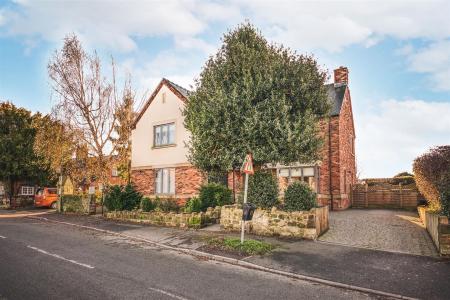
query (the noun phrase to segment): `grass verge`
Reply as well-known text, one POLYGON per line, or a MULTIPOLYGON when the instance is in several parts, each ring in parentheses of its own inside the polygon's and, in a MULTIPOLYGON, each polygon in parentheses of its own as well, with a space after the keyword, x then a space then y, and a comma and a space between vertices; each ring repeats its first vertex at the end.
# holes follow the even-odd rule
POLYGON ((241 254, 250 255, 263 255, 273 250, 275 247, 274 245, 261 241, 249 239, 250 240, 245 240, 243 244, 241 244, 240 239, 236 238, 212 238, 208 240, 208 245, 219 250, 225 251, 229 251, 241 254))

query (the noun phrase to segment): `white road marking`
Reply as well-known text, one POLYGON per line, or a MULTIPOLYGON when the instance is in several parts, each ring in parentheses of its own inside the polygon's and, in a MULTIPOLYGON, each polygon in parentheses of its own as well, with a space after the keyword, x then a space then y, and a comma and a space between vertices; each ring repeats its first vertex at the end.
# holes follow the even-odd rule
POLYGON ((1 235, 0 234, 0 238, 5 239, 6 239, 6 237, 1 235))
POLYGON ((181 296, 176 295, 166 291, 160 289, 148 287, 150 288, 147 288, 153 291, 158 292, 165 295, 175 299, 182 300, 188 300, 188 299, 181 296))
POLYGON ((40 252, 40 253, 48 255, 65 261, 70 262, 77 265, 85 267, 90 269, 94 269, 94 267, 87 264, 80 263, 74 260, 67 259, 57 254, 53 254, 41 249, 28 245, 27 247, 36 251, 40 252))

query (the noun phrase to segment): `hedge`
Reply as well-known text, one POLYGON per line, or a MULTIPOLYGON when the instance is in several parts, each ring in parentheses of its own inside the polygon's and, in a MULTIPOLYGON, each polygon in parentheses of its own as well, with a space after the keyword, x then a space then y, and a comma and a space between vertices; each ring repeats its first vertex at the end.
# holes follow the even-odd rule
POLYGON ((426 153, 416 158, 413 164, 413 169, 415 176, 416 184, 419 190, 426 199, 432 209, 437 210, 441 210, 444 215, 450 216, 450 145, 446 145, 444 146, 439 146, 431 149, 426 153))

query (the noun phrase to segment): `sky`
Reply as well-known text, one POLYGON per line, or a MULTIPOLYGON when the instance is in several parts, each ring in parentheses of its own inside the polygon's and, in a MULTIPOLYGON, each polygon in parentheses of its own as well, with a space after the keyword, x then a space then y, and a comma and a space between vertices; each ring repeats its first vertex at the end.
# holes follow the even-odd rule
POLYGON ((105 62, 113 55, 121 75, 129 74, 138 95, 142 98, 154 89, 161 78, 165 77, 187 88, 191 86, 208 57, 217 51, 223 34, 243 22, 248 21, 255 25, 269 41, 294 49, 299 54, 313 54, 323 69, 328 70, 331 79, 333 69, 343 65, 348 67, 356 135, 356 152, 359 178, 376 177, 390 177, 402 171, 411 171, 413 159, 434 146, 450 144, 450 1, 399 1, 395 0, 361 1, 201 1, 197 0, 133 1, 56 1, 24 0, 10 1, 0 0, 0 101, 7 100, 33 111, 50 112, 54 100, 47 73, 47 64, 56 49, 61 48, 65 35, 76 33, 88 51, 96 51, 105 62))

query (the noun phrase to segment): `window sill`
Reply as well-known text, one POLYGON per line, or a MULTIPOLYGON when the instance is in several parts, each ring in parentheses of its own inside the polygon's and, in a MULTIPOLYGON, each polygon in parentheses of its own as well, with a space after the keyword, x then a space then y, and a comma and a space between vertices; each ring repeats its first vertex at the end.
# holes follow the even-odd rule
POLYGON ((151 149, 159 149, 173 147, 177 146, 177 144, 168 144, 164 145, 152 146, 151 149))
POLYGON ((171 194, 163 193, 155 193, 154 195, 157 197, 174 197, 175 195, 175 193, 171 194))

